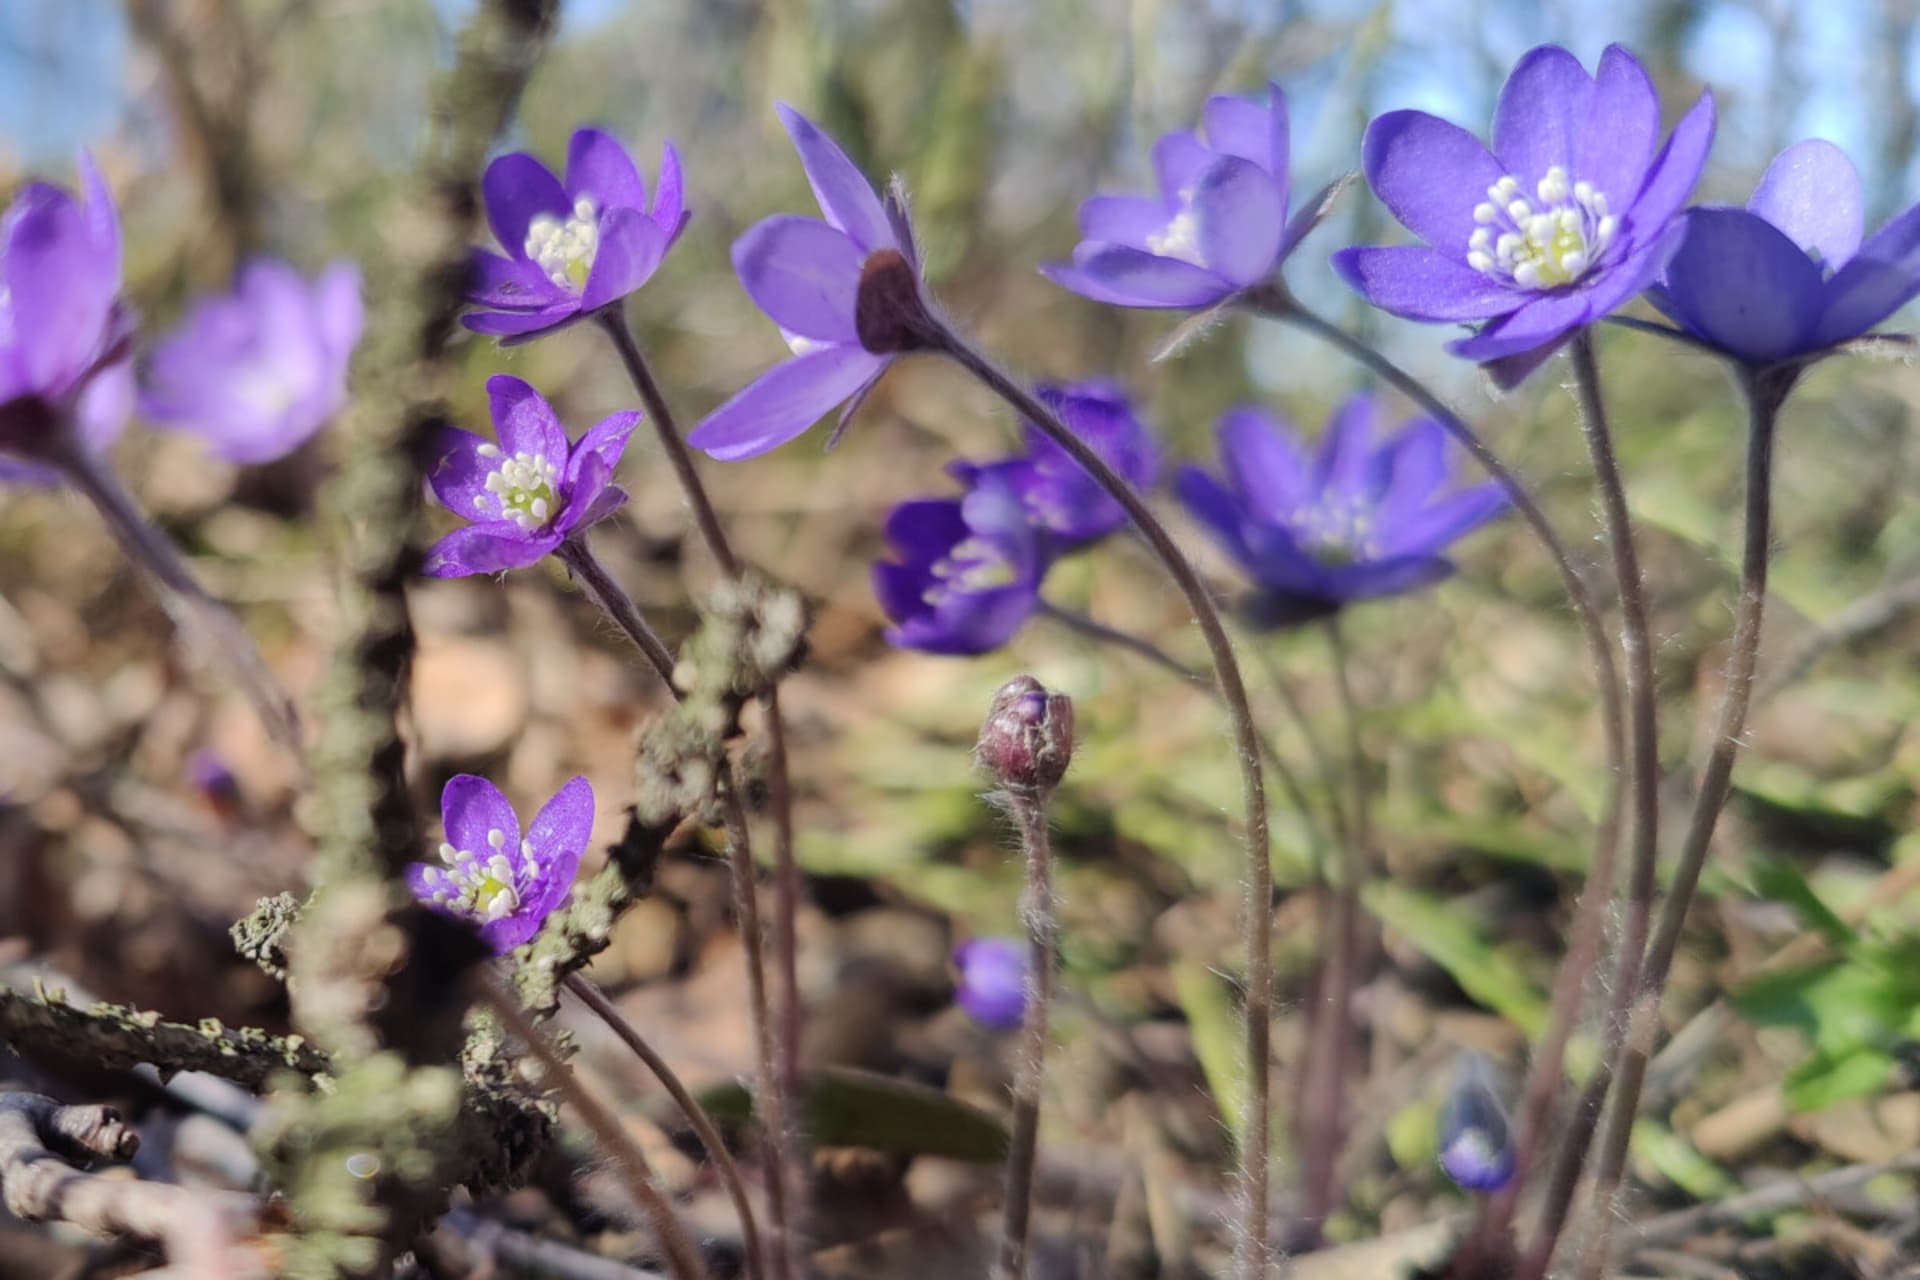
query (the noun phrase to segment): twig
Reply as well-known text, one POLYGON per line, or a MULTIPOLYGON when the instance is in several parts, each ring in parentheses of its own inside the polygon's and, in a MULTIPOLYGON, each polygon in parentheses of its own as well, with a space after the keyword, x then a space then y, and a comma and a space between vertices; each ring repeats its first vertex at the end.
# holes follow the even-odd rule
POLYGON ((1885 1175, 1920 1173, 1920 1153, 1911 1153, 1891 1161, 1856 1164, 1806 1177, 1784 1176, 1777 1181, 1755 1189, 1648 1219, 1632 1229, 1634 1247, 1658 1246, 1693 1238, 1711 1229, 1751 1218, 1775 1215, 1807 1203, 1839 1196, 1885 1175))
POLYGON ((1758 684, 1753 696, 1756 702, 1766 702, 1801 677, 1820 658, 1833 649, 1853 643, 1887 627, 1920 608, 1920 573, 1885 584, 1848 604, 1814 632, 1804 637, 1787 655, 1775 663, 1758 684))

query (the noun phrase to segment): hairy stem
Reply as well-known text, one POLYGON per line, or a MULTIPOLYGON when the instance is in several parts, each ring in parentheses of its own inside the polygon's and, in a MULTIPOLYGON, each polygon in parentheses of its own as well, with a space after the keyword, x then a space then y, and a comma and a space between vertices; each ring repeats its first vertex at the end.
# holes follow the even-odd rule
POLYGON ((1049 794, 1009 792, 1010 803, 1023 845, 1027 876, 1020 913, 1029 939, 1028 992, 1021 1033, 1021 1054, 1014 1086, 1013 1112, 1003 1210, 1003 1232, 995 1275, 1000 1280, 1024 1280, 1028 1267, 1028 1241, 1034 1167, 1050 1007, 1053 997, 1057 926, 1048 825, 1049 794))
POLYGON ((622 1126, 618 1117, 582 1084, 543 1033, 531 1021, 512 998, 490 977, 480 983, 480 999, 542 1065, 546 1083, 562 1096, 581 1117, 618 1170, 630 1195, 644 1214, 677 1280, 700 1280, 706 1273, 699 1255, 664 1192, 655 1184, 653 1172, 643 1152, 622 1126))
POLYGON ((1127 651, 1186 681, 1211 687, 1212 682, 1205 674, 1190 667, 1145 637, 1110 626, 1082 613, 1042 600, 1039 605, 1040 613, 1089 639, 1127 651))
POLYGON ((736 1211, 741 1227, 747 1275, 752 1280, 758 1280, 766 1274, 763 1247, 740 1170, 706 1110, 701 1106, 663 1057, 647 1042, 598 987, 577 972, 566 976, 565 985, 642 1061, 680 1109, 706 1149, 736 1211))
POLYGON ((1134 489, 1036 397, 951 330, 941 326, 939 349, 1052 439, 1120 504, 1185 596, 1206 641, 1232 724, 1245 795, 1247 877, 1243 937, 1247 977, 1246 1012, 1246 1062, 1248 1089, 1239 1193, 1244 1222, 1238 1240, 1240 1271, 1249 1280, 1266 1276, 1271 1254, 1268 1203, 1270 1130, 1269 1067, 1273 993, 1272 952, 1272 870, 1261 746, 1241 670, 1217 608, 1195 569, 1134 489))
POLYGON ((569 570, 584 592, 632 641, 672 690, 675 658, 624 590, 592 553, 583 531, 562 544, 554 554, 569 570))

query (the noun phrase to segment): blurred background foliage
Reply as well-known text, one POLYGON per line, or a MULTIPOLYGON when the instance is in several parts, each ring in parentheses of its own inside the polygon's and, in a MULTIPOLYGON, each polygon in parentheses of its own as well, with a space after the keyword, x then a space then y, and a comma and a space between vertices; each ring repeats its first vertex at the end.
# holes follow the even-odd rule
MULTIPOLYGON (((770 105, 789 100, 822 120, 875 176, 897 170, 911 191, 936 290, 960 320, 1029 377, 1119 376, 1142 400, 1171 460, 1206 460, 1219 411, 1255 398, 1313 430, 1360 377, 1307 338, 1237 317, 1170 361, 1150 362, 1168 319, 1099 308, 1052 288, 1033 267, 1068 253, 1082 196, 1146 184, 1151 139, 1194 120, 1206 95, 1281 83, 1292 101, 1296 191, 1355 167, 1365 120, 1388 107, 1422 107, 1481 131, 1508 66, 1533 43, 1560 40, 1591 64, 1607 41, 1631 44, 1657 74, 1669 120, 1710 83, 1722 124, 1701 197, 1740 201, 1775 150, 1816 133, 1843 144, 1865 175, 1872 225, 1915 198, 1920 11, 1905 0, 1685 4, 1661 0, 1301 0, 581 0, 525 98, 514 143, 557 161, 577 123, 599 121, 631 144, 649 172, 665 139, 682 149, 695 219, 667 266, 628 307, 687 425, 784 352, 731 275, 727 246, 754 218, 811 203, 770 105)), ((1024 669, 1079 700, 1082 743, 1063 800, 1065 956, 1074 986, 1103 1017, 1185 1017, 1204 1065, 1230 1060, 1216 970, 1232 974, 1236 779, 1220 713, 1175 678, 1036 619, 1006 652, 964 662, 888 652, 866 578, 886 509, 906 497, 948 491, 943 464, 1006 449, 1014 424, 949 368, 910 361, 889 375, 831 457, 815 435, 754 462, 703 466, 744 554, 805 591, 815 607, 814 662, 793 686, 804 861, 822 904, 896 898, 949 913, 965 931, 1013 932, 1018 872, 966 759, 974 726, 996 684, 1024 669)), ((1672 1005, 1682 1018, 1730 989, 1755 1028, 1670 1118, 1683 1129, 1790 1072, 1794 1106, 1831 1104, 1803 1063, 1847 1061, 1858 1094, 1905 1090, 1910 913, 1793 983, 1747 984, 1760 961, 1920 853, 1915 836, 1920 443, 1909 427, 1920 379, 1907 365, 1833 361, 1810 376, 1786 413, 1779 453, 1777 606, 1768 615, 1764 697, 1672 1005), (1835 992, 1866 1021, 1820 1021, 1835 992)), ((28 173, 69 181, 71 148, 92 146, 121 198, 131 294, 155 333, 249 252, 362 263, 373 307, 418 241, 396 202, 464 4, 457 0, 13 0, 0 6, 0 190, 28 173)), ((1512 520, 1464 542, 1461 575, 1428 594, 1358 607, 1350 623, 1366 737, 1380 768, 1383 877, 1366 895, 1387 941, 1368 1016, 1403 1057, 1440 1035, 1508 1054, 1537 1026, 1603 787, 1585 651, 1549 566, 1512 520)), ((163 883, 182 874, 85 832, 99 796, 180 787, 180 760, 202 741, 227 753, 260 814, 284 813, 291 795, 233 708, 182 701, 162 633, 78 505, 55 494, 0 495, 0 661, 11 677, 0 713, 0 822, 13 845, 66 850, 34 883, 0 870, 0 923, 90 967, 59 921, 120 919, 124 896, 27 921, 26 898, 93 885, 103 866, 163 883)), ((555 572, 420 587, 423 669, 416 686, 424 791, 456 767, 490 770, 518 795, 584 769, 604 792, 603 837, 626 793, 632 729, 654 693, 555 572)), ((1740 419, 1718 368, 1639 333, 1607 330, 1601 354, 1653 584, 1667 761, 1679 815, 1711 708, 1730 614, 1740 419)), ((240 603, 288 680, 309 688, 327 631, 325 550, 306 516, 331 444, 250 476, 135 426, 120 461, 217 590, 240 603)), ((1582 450, 1556 365, 1501 400, 1440 351, 1445 334, 1367 314, 1330 276, 1331 249, 1395 234, 1358 185, 1289 267, 1289 283, 1437 382, 1526 477, 1602 581, 1582 450)), ((623 474, 637 501, 601 541, 671 639, 687 630, 689 593, 713 578, 658 456, 637 436, 623 474)), ((576 432, 630 398, 596 333, 579 330, 511 352, 468 342, 458 415, 483 422, 485 376, 511 370, 549 391, 576 432)), ((1205 653, 1142 549, 1120 541, 1054 570, 1052 596, 1201 663, 1205 653)), ((1244 641, 1299 685, 1315 734, 1337 743, 1336 698, 1319 635, 1247 636, 1244 641)), ((274 858, 199 862, 201 901, 226 905, 299 879, 299 845, 274 858)), ((1282 908, 1281 972, 1297 980, 1317 953, 1316 922, 1303 894, 1282 908)), ((1312 878, 1303 814, 1275 811, 1280 882, 1312 878)), ((1269 735, 1324 802, 1302 732, 1263 687, 1269 735)), ((1703 1187, 1693 1150, 1645 1145, 1667 1176, 1703 1187)), ((1232 570, 1186 530, 1216 581, 1233 590, 1232 570)), ((179 958, 155 954, 119 976, 168 973, 179 958)))

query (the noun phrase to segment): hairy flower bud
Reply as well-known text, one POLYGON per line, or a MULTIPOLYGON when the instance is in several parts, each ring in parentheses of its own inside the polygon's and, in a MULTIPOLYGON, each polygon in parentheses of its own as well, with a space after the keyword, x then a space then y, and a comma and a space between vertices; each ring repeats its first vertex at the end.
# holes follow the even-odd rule
POLYGON ((1059 783, 1069 766, 1073 745, 1073 706, 1067 695, 1049 693, 1036 679, 1022 675, 1006 683, 996 693, 981 729, 976 755, 978 764, 1004 787, 1022 792, 1050 791, 1059 783))

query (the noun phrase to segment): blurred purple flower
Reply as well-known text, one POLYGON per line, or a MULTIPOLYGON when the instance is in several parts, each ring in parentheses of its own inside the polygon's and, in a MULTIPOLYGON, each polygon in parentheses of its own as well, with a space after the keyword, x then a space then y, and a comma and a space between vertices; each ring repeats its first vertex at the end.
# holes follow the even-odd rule
POLYGON ((1330 612, 1352 601, 1409 591, 1446 577, 1455 567, 1441 553, 1449 543, 1503 512, 1506 500, 1497 485, 1486 484, 1446 493, 1450 478, 1445 429, 1432 419, 1416 419, 1380 445, 1373 444, 1377 406, 1371 394, 1361 393, 1337 408, 1314 459, 1303 455, 1283 421, 1254 408, 1230 411, 1217 427, 1226 485, 1198 467, 1184 467, 1175 481, 1180 500, 1257 584, 1250 611, 1258 624, 1277 625, 1330 612))
POLYGON ((534 938, 545 918, 565 902, 592 830, 595 804, 592 789, 584 776, 571 779, 542 807, 523 837, 516 812, 503 794, 490 781, 463 773, 450 779, 443 790, 442 811, 445 839, 439 846, 440 865, 415 864, 407 869, 407 883, 417 898, 440 913, 474 923, 495 954, 504 954, 534 938))
POLYGON ((1440 1164, 1448 1176, 1464 1190, 1485 1193, 1501 1190, 1514 1175, 1515 1161, 1506 1114, 1496 1092, 1493 1068, 1480 1053, 1467 1053, 1462 1059, 1439 1119, 1440 1164))
POLYGON ((918 266, 904 208, 896 198, 883 202, 841 147, 808 119, 782 103, 775 107, 795 146, 825 221, 796 215, 774 215, 754 225, 735 242, 731 257, 745 291, 779 328, 793 354, 716 409, 688 435, 688 443, 723 461, 766 453, 806 431, 839 404, 848 403, 835 436, 900 349, 869 350, 873 316, 862 317, 863 283, 880 274, 918 292, 918 266))
POLYGON ((44 484, 58 482, 61 470, 46 457, 59 446, 50 433, 73 431, 83 449, 102 454, 117 436, 131 411, 133 395, 129 354, 134 318, 121 299, 121 239, 113 198, 91 157, 84 151, 77 157, 84 201, 56 187, 35 181, 22 189, 0 218, 0 480, 44 484))
POLYGON ((636 411, 610 414, 573 445, 550 405, 530 384, 510 375, 495 375, 487 383, 498 444, 455 427, 444 430, 428 479, 437 497, 450 510, 475 522, 444 536, 428 553, 424 572, 439 578, 495 573, 535 563, 578 532, 617 510, 628 499, 626 491, 611 481, 629 437, 641 417, 636 411))
POLYGON ((264 463, 287 455, 324 426, 347 402, 347 368, 364 323, 358 268, 351 262, 334 262, 310 286, 290 265, 261 258, 244 266, 231 293, 197 302, 178 329, 156 347, 149 363, 140 404, 143 415, 157 425, 177 427, 202 436, 217 454, 235 463, 264 463))
POLYGON ((1565 49, 1545 45, 1524 55, 1503 87, 1493 118, 1491 152, 1467 131, 1420 111, 1389 112, 1370 123, 1363 146, 1363 168, 1375 193, 1425 245, 1347 248, 1332 257, 1337 272, 1372 305, 1418 321, 1480 323, 1479 331, 1450 345, 1451 352, 1482 364, 1503 388, 1516 385, 1578 330, 1601 319, 1650 284, 1672 243, 1667 234, 1704 165, 1715 127, 1714 101, 1707 93, 1685 114, 1656 155, 1661 111, 1652 80, 1633 54, 1617 45, 1607 47, 1594 77, 1565 49))
POLYGON ((918 499, 897 505, 886 521, 886 537, 898 559, 873 565, 874 589, 885 612, 897 624, 885 634, 892 645, 944 654, 969 655, 987 652, 1006 643, 1038 606, 1038 588, 1046 563, 1041 541, 1015 491, 991 478, 975 486, 961 499, 918 499))
POLYGON ((1861 184, 1852 162, 1832 143, 1810 139, 1784 150, 1770 165, 1745 209, 1701 206, 1685 213, 1683 238, 1649 298, 1691 336, 1751 366, 1800 358, 1860 336, 1920 293, 1920 205, 1906 210, 1864 241, 1861 184))
POLYGON ((1014 938, 982 937, 961 942, 953 951, 953 961, 960 973, 955 992, 956 1003, 975 1021, 990 1031, 1005 1032, 1017 1029, 1023 1020, 1028 988, 1028 964, 1025 946, 1014 938))
POLYGON ((1078 216, 1082 237, 1070 262, 1041 267, 1052 281, 1095 301, 1138 308, 1204 308, 1270 277, 1324 212, 1323 202, 1314 201, 1287 219, 1290 192, 1288 119, 1285 95, 1277 85, 1270 85, 1265 106, 1232 96, 1213 96, 1204 107, 1205 140, 1191 130, 1168 133, 1153 146, 1153 157, 1159 193, 1151 197, 1100 195, 1083 202, 1078 216))
POLYGON ((572 134, 564 184, 541 162, 528 153, 509 153, 491 162, 481 186, 489 223, 505 255, 475 250, 467 301, 481 310, 467 314, 462 323, 475 332, 500 337, 504 346, 533 339, 619 302, 651 277, 687 223, 679 158, 671 142, 664 147, 658 183, 650 206, 643 178, 623 145, 601 129, 583 128, 572 134))
MULTIPOLYGON (((990 463, 955 462, 947 470, 969 488, 989 476, 998 477, 1017 494, 1054 553, 1080 549, 1127 525, 1127 514, 1105 489, 1045 433, 1031 423, 1025 425, 1026 454, 990 463)), ((1035 389, 1039 398, 1058 414, 1062 421, 1133 486, 1144 490, 1153 484, 1158 467, 1158 450, 1125 394, 1111 382, 1091 381, 1074 384, 1044 384, 1035 389)))

